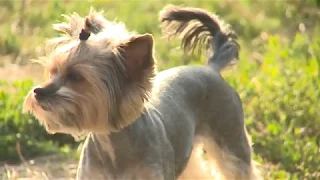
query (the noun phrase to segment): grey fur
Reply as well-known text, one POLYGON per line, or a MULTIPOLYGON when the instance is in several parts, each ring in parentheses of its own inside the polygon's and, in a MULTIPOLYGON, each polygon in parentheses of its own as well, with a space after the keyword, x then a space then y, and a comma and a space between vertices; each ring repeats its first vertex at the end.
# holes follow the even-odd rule
POLYGON ((220 70, 229 64, 231 60, 238 57, 238 46, 235 41, 229 39, 229 34, 223 32, 215 18, 207 13, 198 9, 186 9, 172 6, 162 11, 170 21, 181 21, 185 24, 179 28, 189 26, 188 21, 192 19, 198 22, 203 29, 212 32, 201 40, 199 40, 199 34, 205 31, 196 30, 183 34, 190 38, 184 39, 184 46, 187 50, 204 43, 209 42, 215 54, 208 58, 208 66, 185 66, 177 67, 160 72, 156 76, 151 94, 140 117, 130 124, 119 131, 106 134, 90 133, 85 142, 78 170, 77 179, 158 179, 171 180, 184 177, 182 175, 186 173, 189 160, 198 137, 208 140, 204 146, 206 150, 216 163, 221 175, 227 179, 257 179, 252 161, 250 146, 244 123, 242 103, 237 92, 220 76, 220 70), (179 19, 179 14, 191 19, 179 19), (213 22, 217 23, 215 28, 208 25, 213 22), (206 17, 206 21, 201 21, 201 17, 206 17), (174 12, 175 16, 169 15, 174 12))

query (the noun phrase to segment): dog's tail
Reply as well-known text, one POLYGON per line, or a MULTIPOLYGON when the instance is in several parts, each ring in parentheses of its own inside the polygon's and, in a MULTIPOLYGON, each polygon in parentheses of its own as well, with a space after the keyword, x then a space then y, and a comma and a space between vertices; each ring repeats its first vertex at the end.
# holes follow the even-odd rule
POLYGON ((160 13, 160 20, 162 23, 162 28, 163 34, 170 38, 176 36, 180 36, 182 39, 181 46, 187 54, 190 51, 194 52, 198 47, 199 53, 203 50, 211 50, 213 54, 208 58, 208 65, 216 69, 221 70, 227 66, 235 63, 230 63, 238 61, 239 45, 236 41, 236 37, 233 31, 230 30, 228 25, 227 25, 215 15, 208 12, 204 10, 197 8, 182 7, 170 5, 163 9, 160 13))

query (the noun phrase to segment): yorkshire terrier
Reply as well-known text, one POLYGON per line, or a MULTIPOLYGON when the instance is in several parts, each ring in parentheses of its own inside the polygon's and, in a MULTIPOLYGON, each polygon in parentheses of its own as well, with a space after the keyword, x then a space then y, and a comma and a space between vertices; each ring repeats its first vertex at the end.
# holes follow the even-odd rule
POLYGON ((197 48, 211 51, 205 66, 183 66, 173 68, 157 73, 154 55, 154 40, 152 34, 138 34, 127 30, 124 24, 106 20, 102 13, 91 9, 89 15, 83 18, 75 13, 67 17, 67 22, 54 25, 54 29, 63 33, 60 37, 53 38, 48 43, 50 51, 38 61, 43 64, 47 81, 33 88, 28 94, 24 103, 24 111, 34 115, 49 133, 66 133, 74 136, 88 134, 82 150, 76 179, 161 179, 166 180, 181 179, 212 178, 234 180, 259 179, 251 154, 251 147, 244 123, 242 103, 237 93, 223 78, 220 73, 227 66, 238 59, 239 46, 232 31, 215 15, 201 9, 169 5, 160 12, 160 19, 164 36, 172 37, 177 36, 182 37, 182 47, 187 53, 197 48), (199 162, 204 158, 199 156, 197 148, 200 144, 208 163, 204 170, 199 162), (198 173, 203 171, 205 175, 198 173))

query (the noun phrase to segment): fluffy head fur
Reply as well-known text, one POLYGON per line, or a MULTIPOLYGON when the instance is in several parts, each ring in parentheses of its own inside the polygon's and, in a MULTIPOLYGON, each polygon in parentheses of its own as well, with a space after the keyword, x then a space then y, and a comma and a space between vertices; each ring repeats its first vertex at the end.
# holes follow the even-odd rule
POLYGON ((49 53, 38 61, 44 66, 47 78, 46 82, 32 89, 28 94, 24 103, 24 112, 32 113, 45 126, 47 131, 51 133, 60 132, 75 135, 90 132, 109 132, 116 131, 128 125, 139 116, 143 108, 149 92, 152 86, 151 79, 153 78, 155 69, 155 61, 153 55, 153 37, 148 34, 139 35, 127 31, 125 27, 122 23, 117 23, 106 20, 101 13, 91 9, 88 16, 84 18, 75 13, 70 16, 66 16, 67 22, 54 25, 54 29, 62 33, 62 36, 51 39, 47 44, 50 49, 49 53), (79 35, 82 30, 91 34, 88 40, 80 40, 79 35))

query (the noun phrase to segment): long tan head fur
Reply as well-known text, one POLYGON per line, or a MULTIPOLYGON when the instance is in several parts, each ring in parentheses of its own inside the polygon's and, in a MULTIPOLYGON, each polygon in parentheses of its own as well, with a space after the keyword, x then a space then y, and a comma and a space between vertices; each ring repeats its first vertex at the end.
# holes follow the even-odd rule
POLYGON ((49 133, 54 133, 59 132, 77 135, 89 132, 103 133, 117 131, 131 123, 140 115, 152 86, 151 80, 155 72, 155 60, 153 54, 153 48, 154 44, 153 37, 149 34, 144 34, 140 35, 128 31, 123 24, 109 21, 102 16, 102 12, 98 12, 91 8, 88 16, 84 18, 75 13, 70 16, 66 16, 67 22, 54 25, 54 29, 63 33, 60 37, 53 38, 46 44, 50 49, 49 53, 37 61, 44 65, 47 79, 46 82, 33 88, 28 94, 24 103, 24 112, 32 113, 45 127, 49 133), (88 36, 84 39, 80 34, 88 36))

